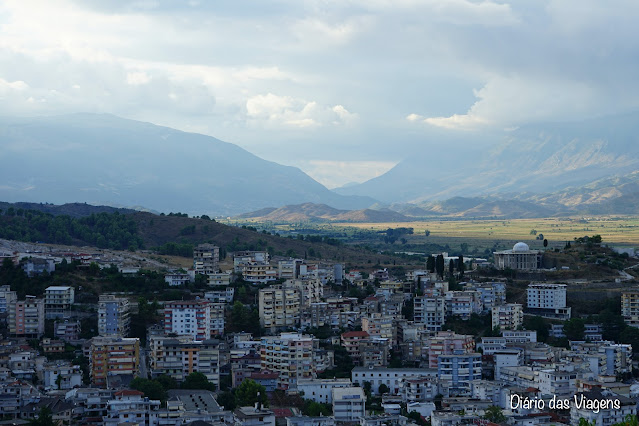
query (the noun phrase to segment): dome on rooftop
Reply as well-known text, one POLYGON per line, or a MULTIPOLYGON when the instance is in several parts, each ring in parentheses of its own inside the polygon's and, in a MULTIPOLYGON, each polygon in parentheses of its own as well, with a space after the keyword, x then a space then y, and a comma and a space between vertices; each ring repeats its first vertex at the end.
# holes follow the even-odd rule
POLYGON ((522 242, 519 242, 514 245, 513 250, 514 251, 518 252, 529 251, 529 247, 526 243, 522 242))

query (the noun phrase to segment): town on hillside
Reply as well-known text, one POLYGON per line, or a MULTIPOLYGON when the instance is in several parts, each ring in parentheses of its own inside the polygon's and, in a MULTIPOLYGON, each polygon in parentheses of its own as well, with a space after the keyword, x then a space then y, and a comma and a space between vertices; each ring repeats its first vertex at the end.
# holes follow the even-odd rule
POLYGON ((600 237, 584 237, 551 252, 557 265, 548 268, 550 251, 534 250, 522 241, 483 260, 440 253, 429 255, 421 268, 377 267, 353 269, 344 263, 273 255, 267 251, 235 251, 222 254, 218 244, 200 244, 193 249, 191 266, 171 268, 162 258, 134 260, 98 249, 78 251, 41 244, 37 250, 21 248, 0 253, 0 416, 3 424, 142 425, 295 426, 516 425, 620 425, 636 416, 639 399, 639 367, 633 355, 639 348, 639 288, 631 269, 639 262, 633 250, 612 250, 602 246, 600 237), (607 267, 616 262, 618 272, 610 281, 594 275, 558 279, 557 271, 590 271, 592 267, 607 267))

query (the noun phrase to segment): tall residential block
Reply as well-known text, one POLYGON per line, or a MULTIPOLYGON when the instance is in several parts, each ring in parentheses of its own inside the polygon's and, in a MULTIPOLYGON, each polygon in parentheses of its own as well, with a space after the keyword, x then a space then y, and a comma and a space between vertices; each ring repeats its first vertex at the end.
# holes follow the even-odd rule
POLYGON ((180 335, 190 335, 194 340, 199 341, 211 339, 211 302, 204 300, 192 300, 190 301, 175 301, 167 302, 164 307, 164 317, 165 333, 168 334, 172 333, 180 335))
POLYGON ((312 336, 295 333, 282 333, 278 336, 270 336, 262 337, 260 349, 261 361, 261 369, 279 373, 277 385, 280 390, 295 389, 297 384, 297 379, 304 379, 315 378, 316 374, 316 370, 313 361, 314 340, 312 336))
POLYGON ((61 318, 64 317, 65 313, 68 313, 71 307, 74 303, 74 288, 69 286, 51 286, 46 288, 45 293, 45 315, 47 319, 61 318))
POLYGON ((8 311, 8 330, 10 335, 14 337, 30 337, 37 338, 41 337, 44 333, 45 316, 44 309, 45 305, 44 300, 31 296, 26 296, 24 301, 14 300, 10 305, 8 311))
POLYGON ((538 283, 529 285, 527 291, 527 312, 544 317, 562 319, 569 319, 571 315, 571 308, 566 306, 566 284, 544 284, 538 283))
POLYGON ((129 334, 130 320, 130 310, 129 299, 122 297, 118 297, 111 294, 105 294, 100 296, 98 304, 98 331, 100 336, 116 336, 125 337, 129 334))
POLYGON ((623 292, 621 300, 621 312, 624 318, 625 323, 631 326, 635 327, 639 327, 639 292, 635 291, 631 291, 629 292, 623 292))
POLYGON ((219 247, 212 244, 200 244, 193 250, 193 266, 196 274, 205 274, 205 275, 217 273, 219 270, 219 247))
POLYGON ((522 304, 512 303, 492 307, 492 328, 498 327, 502 330, 515 330, 523 324, 523 309, 522 304))
POLYGON ((153 377, 161 375, 168 375, 180 382, 193 372, 199 372, 205 375, 209 381, 219 387, 219 366, 220 362, 219 341, 215 340, 194 341, 188 336, 159 336, 151 336, 149 340, 151 373, 153 377))
POLYGON ((11 303, 17 300, 17 296, 16 292, 11 290, 9 285, 0 286, 0 313, 4 313, 8 312, 9 307, 11 303))
POLYGON ((259 290, 259 314, 261 325, 272 333, 286 329, 299 327, 300 317, 301 293, 299 289, 295 288, 280 286, 273 286, 259 290))
POLYGON ((140 351, 138 338, 104 337, 95 337, 91 340, 90 353, 90 374, 93 385, 100 387, 109 387, 109 381, 119 375, 136 376, 139 374, 140 351))

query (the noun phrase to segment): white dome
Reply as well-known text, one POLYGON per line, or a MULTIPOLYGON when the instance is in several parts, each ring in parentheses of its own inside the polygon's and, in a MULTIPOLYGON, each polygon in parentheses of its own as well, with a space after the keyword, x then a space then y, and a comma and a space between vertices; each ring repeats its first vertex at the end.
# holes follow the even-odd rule
POLYGON ((529 247, 526 243, 522 242, 518 242, 518 243, 514 245, 513 250, 514 251, 518 252, 529 251, 529 247))

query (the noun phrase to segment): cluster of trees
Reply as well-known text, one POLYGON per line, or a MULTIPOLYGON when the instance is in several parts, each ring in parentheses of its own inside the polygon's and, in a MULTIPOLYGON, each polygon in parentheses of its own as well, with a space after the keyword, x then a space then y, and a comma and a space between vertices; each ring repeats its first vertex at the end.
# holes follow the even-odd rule
POLYGON ((260 324, 259 312, 257 308, 252 308, 238 301, 236 301, 231 309, 230 320, 226 325, 226 332, 232 333, 233 332, 241 332, 243 331, 253 333, 254 336, 262 336, 262 330, 260 324))
POLYGON ((240 385, 230 390, 225 391, 218 394, 217 399, 218 403, 227 410, 233 410, 237 407, 252 406, 259 401, 263 407, 268 407, 268 400, 266 390, 264 386, 250 379, 244 379, 240 385))
POLYGON ((192 258, 193 256, 193 251, 194 247, 193 244, 185 243, 176 243, 170 242, 163 245, 152 248, 152 250, 158 254, 165 255, 178 256, 192 258))
MULTIPOLYGON (((426 266, 427 270, 431 273, 435 273, 442 279, 444 278, 445 266, 445 260, 443 255, 441 253, 435 257, 429 255, 426 260, 426 266)), ((459 274, 460 278, 462 278, 464 274, 465 268, 464 260, 461 254, 457 259, 450 259, 448 266, 448 272, 450 277, 454 276, 454 272, 456 269, 459 274)))
POLYGON ((393 244, 397 239, 401 239, 402 243, 404 244, 408 241, 402 236, 407 235, 411 235, 415 232, 413 228, 398 227, 400 228, 389 228, 385 231, 379 231, 384 234, 383 241, 388 244, 393 244))
POLYGON ((143 240, 138 234, 137 223, 128 216, 117 212, 93 214, 82 218, 75 218, 65 215, 55 216, 35 210, 27 210, 19 209, 13 212, 11 207, 4 216, 0 216, 0 238, 22 241, 35 242, 43 241, 47 243, 92 245, 101 248, 136 250, 143 247, 143 240))

